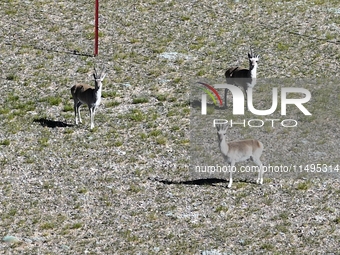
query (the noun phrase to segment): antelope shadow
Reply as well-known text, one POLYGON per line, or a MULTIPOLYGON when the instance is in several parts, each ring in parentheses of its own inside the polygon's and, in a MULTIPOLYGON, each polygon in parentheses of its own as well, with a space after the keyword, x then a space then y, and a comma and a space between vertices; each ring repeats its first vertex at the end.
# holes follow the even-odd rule
MULTIPOLYGON (((177 181, 157 178, 150 178, 149 176, 148 180, 149 180, 161 183, 167 185, 173 185, 171 184, 180 185, 187 185, 206 186, 204 185, 214 186, 217 184, 229 183, 229 181, 224 179, 218 178, 204 178, 191 180, 183 181, 177 181)), ((239 179, 233 182, 238 183, 245 183, 254 184, 257 182, 247 179, 239 179)))
POLYGON ((53 128, 60 127, 71 127, 75 125, 70 124, 60 121, 56 121, 43 118, 39 118, 41 119, 34 119, 33 123, 34 122, 38 123, 42 126, 45 127, 53 128))
POLYGON ((221 183, 227 183, 228 181, 223 179, 217 178, 205 178, 192 180, 182 181, 176 181, 163 179, 155 178, 147 178, 150 180, 168 185, 174 184, 185 185, 209 185, 213 186, 214 184, 221 183))

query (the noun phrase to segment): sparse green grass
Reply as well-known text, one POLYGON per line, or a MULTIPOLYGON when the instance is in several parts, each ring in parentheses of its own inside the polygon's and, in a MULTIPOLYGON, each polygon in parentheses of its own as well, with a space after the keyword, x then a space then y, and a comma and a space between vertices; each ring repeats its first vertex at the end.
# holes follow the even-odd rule
POLYGON ((298 190, 308 190, 310 186, 310 182, 309 181, 306 181, 298 183, 297 187, 295 188, 298 190))
POLYGON ((163 133, 162 132, 161 130, 153 130, 148 134, 151 136, 158 136, 163 133))
POLYGON ((270 251, 274 250, 274 245, 267 243, 268 244, 263 244, 261 245, 261 249, 268 251, 270 251))
POLYGON ((46 222, 40 225, 40 227, 41 230, 47 230, 54 229, 56 227, 55 223, 51 222, 46 222))
POLYGON ((149 99, 145 97, 141 97, 137 98, 134 98, 132 102, 134 104, 141 104, 149 102, 149 99))
POLYGON ((144 140, 148 138, 148 135, 145 133, 140 133, 140 139, 144 140))
POLYGON ((105 98, 113 98, 117 96, 117 92, 113 90, 111 91, 103 91, 102 93, 102 97, 105 98))
POLYGON ((11 143, 9 139, 5 139, 5 140, 0 141, 0 145, 7 146, 11 144, 9 143, 11 143))
POLYGON ((287 51, 288 50, 290 46, 287 44, 280 42, 277 44, 277 49, 280 51, 287 51))
MULTIPOLYGON (((265 173, 265 183, 261 186, 244 180, 254 179, 254 174, 236 174, 232 190, 225 188, 225 183, 198 185, 186 184, 186 180, 199 180, 208 176, 198 176, 189 169, 196 155, 188 155, 188 151, 196 148, 192 140, 197 134, 188 128, 198 123, 189 106, 190 92, 189 86, 201 79, 214 83, 224 82, 223 73, 228 66, 238 65, 247 67, 246 53, 251 45, 260 56, 258 78, 291 77, 291 87, 300 77, 308 76, 313 81, 303 86, 312 91, 312 101, 304 106, 314 114, 306 117, 293 105, 288 106, 288 116, 280 116, 278 101, 278 112, 269 116, 255 116, 247 112, 238 119, 281 119, 296 118, 300 126, 293 131, 281 127, 249 128, 230 127, 228 135, 231 140, 254 138, 261 140, 265 146, 263 157, 264 164, 280 165, 338 162, 338 120, 340 116, 338 84, 314 82, 316 77, 325 78, 339 75, 334 63, 338 63, 337 45, 325 41, 336 39, 334 26, 338 24, 335 1, 289 2, 262 1, 260 6, 254 2, 235 1, 229 2, 215 1, 195 3, 188 1, 145 1, 132 4, 127 1, 102 1, 101 6, 103 22, 100 28, 100 49, 98 57, 76 55, 72 52, 93 54, 93 3, 88 1, 28 1, 6 0, 0 12, 6 25, 2 27, 5 42, 0 45, 2 72, 2 92, 0 112, 0 150, 1 231, 6 234, 13 230, 21 241, 17 244, 0 243, 0 248, 4 253, 47 254, 109 254, 113 252, 119 254, 200 254, 204 251, 217 251, 221 254, 284 254, 288 252, 295 254, 313 253, 321 247, 327 247, 329 253, 336 253, 338 248, 333 239, 308 236, 307 228, 328 237, 336 237, 336 228, 340 221, 336 214, 340 191, 338 180, 324 176, 318 179, 306 174, 299 178, 287 175, 265 173), (95 116, 95 129, 89 131, 89 116, 86 108, 81 109, 83 123, 77 126, 48 127, 34 121, 41 118, 63 124, 74 124, 73 106, 69 90, 73 83, 90 81, 94 64, 98 67, 106 66, 108 75, 103 86, 102 103, 95 116), (159 55, 166 52, 178 52, 178 56, 168 59, 159 55), (311 208, 314 216, 321 216, 325 219, 320 221, 305 212, 311 208), (306 232, 298 232, 301 221, 306 232)), ((208 120, 198 139, 205 147, 199 150, 198 158, 208 157, 213 164, 224 164, 217 146, 216 135, 208 120)), ((272 86, 255 85, 257 109, 269 109, 271 101, 270 93, 272 86)), ((208 115, 229 119, 233 118, 229 108, 222 112, 212 105, 208 110, 208 115)), ((224 175, 218 176, 224 180, 229 178, 224 175)))
POLYGON ((12 74, 8 74, 6 77, 7 80, 12 81, 18 81, 19 79, 19 78, 16 74, 10 73, 12 74))
POLYGON ((82 228, 83 224, 81 223, 75 223, 69 228, 72 229, 78 229, 82 228))
POLYGON ((88 192, 89 191, 85 188, 87 187, 80 187, 82 188, 78 188, 77 192, 81 194, 84 194, 88 192))
POLYGON ((157 144, 161 145, 165 145, 167 142, 167 138, 162 136, 157 138, 156 139, 157 144))
POLYGON ((73 105, 67 104, 65 105, 64 106, 63 110, 64 112, 68 112, 72 111, 73 113, 74 109, 73 105))
POLYGON ((54 96, 49 96, 40 100, 42 102, 46 102, 50 105, 52 106, 56 106, 60 104, 62 102, 62 98, 54 96))
POLYGON ((144 120, 145 118, 146 120, 146 115, 144 114, 143 113, 141 110, 137 109, 132 109, 129 113, 124 116, 126 118, 132 120, 130 121, 135 121, 139 122, 144 120))
POLYGON ((47 147, 49 144, 49 138, 47 137, 43 137, 38 140, 40 145, 43 147, 47 147))
MULTIPOLYGON (((95 36, 94 32, 89 32, 85 35, 86 39, 91 40, 92 40, 96 37, 95 36)), ((98 32, 98 37, 100 38, 104 37, 104 33, 101 31, 98 32)))
POLYGON ((221 205, 220 205, 215 208, 215 212, 219 213, 220 212, 228 212, 228 207, 221 205))
POLYGON ((132 193, 138 193, 142 191, 143 190, 139 185, 135 184, 130 184, 128 191, 132 193))
POLYGON ((166 101, 168 96, 163 94, 160 94, 155 96, 158 101, 162 102, 166 101))
POLYGON ((123 145, 123 141, 116 141, 112 144, 116 147, 119 147, 123 145))
POLYGON ((116 101, 112 100, 114 101, 108 101, 110 102, 106 103, 106 106, 110 108, 112 107, 116 107, 116 106, 120 105, 120 102, 116 101))

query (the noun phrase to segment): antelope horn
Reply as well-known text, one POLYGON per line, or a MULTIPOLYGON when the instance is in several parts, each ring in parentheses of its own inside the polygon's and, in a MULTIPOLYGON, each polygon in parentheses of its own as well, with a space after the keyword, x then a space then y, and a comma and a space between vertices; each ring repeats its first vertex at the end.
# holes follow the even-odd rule
POLYGON ((101 78, 103 74, 105 75, 106 68, 105 65, 100 75, 101 78))
POLYGON ((94 67, 94 73, 97 78, 97 71, 95 65, 94 67))

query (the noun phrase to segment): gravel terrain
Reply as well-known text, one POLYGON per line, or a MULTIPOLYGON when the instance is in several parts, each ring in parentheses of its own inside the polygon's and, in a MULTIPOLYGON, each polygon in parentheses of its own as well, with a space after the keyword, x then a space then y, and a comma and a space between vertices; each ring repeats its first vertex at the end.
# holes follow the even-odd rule
MULTIPOLYGON (((340 240, 340 182, 336 166, 340 165, 339 147, 340 137, 339 119, 340 115, 339 58, 340 3, 334 0, 292 1, 126 1, 100 1, 100 37, 99 56, 93 57, 93 1, 3 0, 0 9, 0 72, 2 95, 0 99, 0 254, 195 254, 214 255, 237 254, 339 254, 340 240), (265 147, 262 160, 265 165, 302 166, 304 170, 292 173, 265 173, 264 185, 255 185, 256 173, 235 173, 232 189, 226 188, 229 176, 225 173, 196 173, 195 165, 224 165, 211 121, 216 118, 232 119, 231 110, 214 107, 209 100, 207 117, 200 116, 200 94, 196 81, 204 81, 210 84, 223 83, 225 68, 238 65, 247 67, 247 53, 251 46, 260 57, 258 72, 259 81, 254 90, 254 106, 264 110, 270 108, 272 87, 301 87, 308 89, 313 97, 305 105, 313 116, 305 116, 297 107, 289 106, 287 116, 281 116, 279 109, 271 115, 271 119, 296 119, 299 125, 295 128, 265 126, 260 128, 230 127, 230 140, 253 138, 261 140, 265 147), (93 66, 108 70, 103 87, 102 103, 96 112, 94 129, 90 130, 89 113, 84 105, 81 109, 83 124, 75 126, 70 88, 77 83, 93 84, 93 66), (322 172, 310 171, 320 163, 322 172)), ((244 119, 267 119, 246 112, 244 119)), ((252 163, 242 163, 238 166, 246 166, 252 163)))

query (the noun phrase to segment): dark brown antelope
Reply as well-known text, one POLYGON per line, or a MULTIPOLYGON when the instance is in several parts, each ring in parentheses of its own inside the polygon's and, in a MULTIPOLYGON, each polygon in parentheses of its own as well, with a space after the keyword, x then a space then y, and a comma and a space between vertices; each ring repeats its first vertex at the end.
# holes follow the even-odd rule
POLYGON ((95 82, 95 88, 85 84, 81 84, 75 85, 71 88, 71 93, 74 101, 74 105, 75 121, 78 126, 78 117, 81 124, 82 122, 80 114, 80 109, 79 109, 82 104, 86 104, 89 108, 91 123, 91 130, 94 126, 94 117, 96 109, 100 104, 101 100, 102 86, 102 82, 106 75, 103 70, 99 76, 96 70, 94 67, 94 72, 93 74, 95 82))
MULTIPOLYGON (((246 98, 247 96, 247 92, 248 88, 252 88, 256 85, 257 69, 259 57, 259 55, 255 55, 251 49, 248 55, 249 65, 249 69, 247 69, 239 67, 232 67, 226 70, 225 75, 227 84, 235 85, 243 88, 245 95, 246 98)), ((225 105, 227 105, 227 92, 228 90, 226 88, 225 93, 225 105)))

